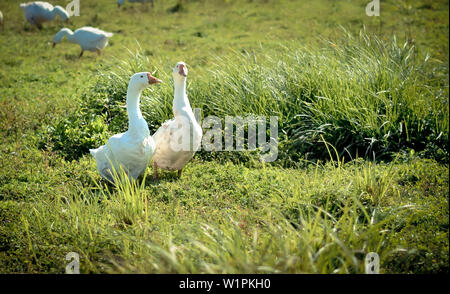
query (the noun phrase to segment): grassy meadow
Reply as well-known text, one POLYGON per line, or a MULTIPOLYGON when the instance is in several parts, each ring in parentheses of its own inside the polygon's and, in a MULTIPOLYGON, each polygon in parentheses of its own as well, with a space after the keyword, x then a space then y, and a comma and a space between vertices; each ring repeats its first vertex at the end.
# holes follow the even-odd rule
MULTIPOLYGON (((17 0, 1 0, 0 8, 6 20, 0 36, 0 273, 65 273, 67 252, 80 254, 80 273, 364 273, 364 258, 369 251, 379 253, 381 273, 440 273, 449 271, 449 102, 449 1, 381 0, 380 17, 365 16, 366 0, 319 0, 315 1, 263 0, 187 0, 155 1, 155 7, 127 2, 119 9, 115 0, 80 1, 80 16, 73 16, 66 25, 57 18, 39 30, 26 23, 17 0), (218 117, 258 115, 278 117, 278 159, 270 163, 259 162, 260 151, 230 152, 198 152, 178 180, 175 172, 162 172, 158 181, 152 178, 152 166, 139 181, 119 181, 116 186, 108 185, 100 177, 88 149, 103 145, 111 135, 125 131, 127 126, 125 102, 127 84, 131 74, 148 70, 165 82, 144 91, 141 101, 141 109, 152 133, 166 120, 172 117, 173 82, 170 70, 180 60, 187 62, 189 70, 187 91, 192 107, 201 109, 201 118, 213 115, 218 117), (64 26, 73 29, 89 25, 115 33, 102 54, 87 52, 79 59, 80 47, 65 41, 52 48, 52 37, 64 26)), ((65 6, 71 1, 53 0, 51 4, 65 6)))

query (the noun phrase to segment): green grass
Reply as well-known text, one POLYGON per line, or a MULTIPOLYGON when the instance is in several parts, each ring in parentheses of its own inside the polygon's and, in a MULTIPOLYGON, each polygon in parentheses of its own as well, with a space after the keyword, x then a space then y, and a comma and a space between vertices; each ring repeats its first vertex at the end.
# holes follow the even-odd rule
MULTIPOLYGON (((72 17, 69 28, 91 25, 116 33, 101 57, 88 53, 78 60, 79 47, 65 42, 52 49, 51 39, 61 26, 59 20, 46 24, 41 32, 25 23, 17 0, 0 3, 5 19, 5 29, 0 31, 0 239, 0 273, 63 273, 67 262, 64 256, 73 250, 81 255, 81 273, 362 273, 364 256, 371 251, 380 255, 382 273, 425 273, 448 272, 448 127, 448 1, 381 1, 381 16, 369 18, 363 13, 367 1, 182 1, 181 9, 174 12, 177 1, 157 1, 154 10, 130 3, 119 9, 114 1, 81 1, 81 17, 72 17), (145 92, 141 107, 152 131, 170 116, 173 93, 170 70, 179 59, 189 65, 188 93, 193 107, 202 109, 203 116, 215 116, 256 114, 279 116, 279 159, 271 164, 259 164, 256 153, 201 152, 186 166, 181 179, 166 171, 157 182, 148 175, 136 182, 120 182, 117 187, 104 186, 86 149, 104 143, 108 136, 125 129, 124 95, 129 77, 136 70, 150 70, 166 82, 145 92)), ((64 6, 65 1, 53 1, 64 6)))

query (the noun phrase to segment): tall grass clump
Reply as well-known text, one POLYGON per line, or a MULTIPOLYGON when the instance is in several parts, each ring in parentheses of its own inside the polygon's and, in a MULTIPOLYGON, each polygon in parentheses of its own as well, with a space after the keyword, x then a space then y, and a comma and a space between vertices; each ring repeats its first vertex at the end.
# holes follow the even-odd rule
MULTIPOLYGON (((277 116, 279 125, 279 163, 288 166, 295 165, 301 158, 311 160, 328 159, 327 142, 335 147, 339 156, 349 159, 364 157, 390 160, 394 153, 412 149, 424 156, 448 163, 448 130, 449 126, 448 109, 448 68, 444 68, 428 55, 420 52, 414 45, 407 42, 400 44, 395 37, 389 41, 384 41, 373 35, 369 35, 362 31, 357 37, 347 33, 338 41, 324 43, 323 48, 306 48, 292 42, 264 52, 233 52, 225 57, 216 57, 213 66, 189 76, 188 93, 193 108, 201 108, 203 118, 213 114, 224 121, 225 115, 245 117, 249 115, 277 116)), ((90 88, 81 100, 80 109, 74 116, 57 122, 48 128, 44 141, 67 156, 77 158, 89 148, 93 138, 99 142, 105 137, 98 135, 122 130, 126 122, 124 103, 128 77, 136 70, 149 65, 148 58, 136 52, 133 57, 107 72, 102 72, 95 86, 90 88), (88 131, 81 135, 86 137, 86 142, 80 142, 80 132, 73 136, 70 131, 79 127, 78 120, 86 121, 85 127, 88 131), (81 151, 75 155, 63 149, 73 149, 71 145, 81 151), (100 118, 102 128, 92 128, 100 118), (58 145, 59 140, 64 140, 64 147, 58 145)), ((152 131, 173 115, 171 110, 173 95, 171 72, 172 65, 159 63, 162 78, 166 83, 151 90, 152 94, 145 93, 142 102, 143 113, 152 131)), ((237 161, 248 161, 249 157, 238 155, 237 161)), ((209 158, 210 154, 200 151, 199 156, 209 158)), ((229 157, 225 151, 215 157, 229 157)))
POLYGON ((204 102, 203 113, 218 116, 256 114, 268 116, 275 115, 279 117, 280 130, 281 156, 290 161, 295 161, 304 156, 313 159, 323 159, 329 157, 321 136, 338 149, 339 155, 349 157, 366 156, 389 159, 393 153, 410 147, 438 160, 448 161, 448 81, 437 77, 428 55, 422 56, 414 46, 408 43, 398 44, 395 38, 389 43, 363 33, 357 37, 349 36, 320 50, 296 48, 294 44, 281 47, 277 53, 268 54, 244 53, 234 57, 220 60, 211 72, 211 80, 200 79, 198 87, 192 86, 191 96, 204 102))

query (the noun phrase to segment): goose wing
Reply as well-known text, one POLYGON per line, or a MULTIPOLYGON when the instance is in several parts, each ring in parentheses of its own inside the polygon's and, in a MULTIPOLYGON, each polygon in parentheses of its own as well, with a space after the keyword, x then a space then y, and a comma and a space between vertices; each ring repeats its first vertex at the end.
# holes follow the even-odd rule
POLYGON ((108 33, 98 29, 90 27, 82 27, 84 28, 77 29, 74 33, 74 37, 83 49, 103 49, 107 42, 107 38, 111 37, 114 34, 108 33))
POLYGON ((154 140, 157 147, 158 148, 163 145, 168 145, 170 142, 171 133, 170 135, 171 124, 175 123, 175 119, 170 119, 172 120, 168 120, 161 125, 158 129, 152 136, 154 140))
POLYGON ((39 24, 47 20, 53 19, 51 13, 53 9, 53 5, 50 5, 52 4, 46 2, 36 1, 37 2, 32 2, 24 4, 24 3, 20 4, 20 6, 24 11, 25 17, 30 23, 39 24))
POLYGON ((113 33, 109 32, 106 32, 100 29, 92 27, 83 27, 78 29, 74 32, 79 34, 85 38, 94 40, 99 38, 100 37, 108 37, 108 38, 113 36, 113 33))

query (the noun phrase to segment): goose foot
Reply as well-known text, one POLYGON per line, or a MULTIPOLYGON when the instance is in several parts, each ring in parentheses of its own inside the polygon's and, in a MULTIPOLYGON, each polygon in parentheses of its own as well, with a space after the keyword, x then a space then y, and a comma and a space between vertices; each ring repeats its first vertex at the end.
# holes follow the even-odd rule
POLYGON ((79 56, 80 59, 83 55, 84 51, 82 50, 79 56))
POLYGON ((178 170, 178 178, 180 178, 182 174, 182 169, 178 170))

